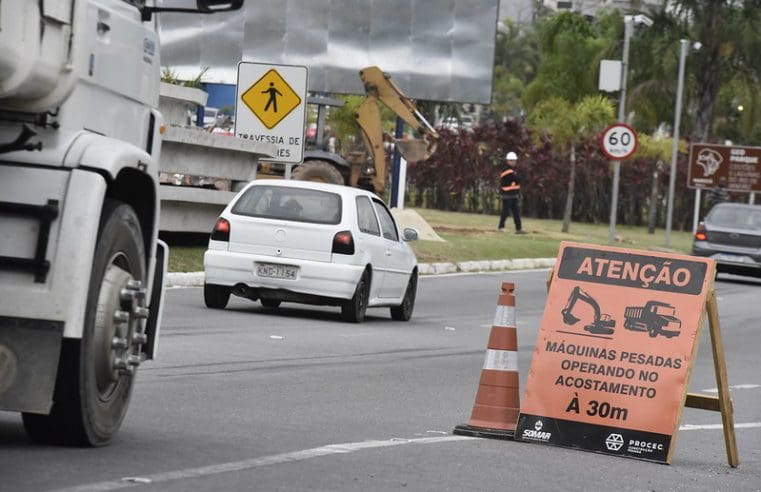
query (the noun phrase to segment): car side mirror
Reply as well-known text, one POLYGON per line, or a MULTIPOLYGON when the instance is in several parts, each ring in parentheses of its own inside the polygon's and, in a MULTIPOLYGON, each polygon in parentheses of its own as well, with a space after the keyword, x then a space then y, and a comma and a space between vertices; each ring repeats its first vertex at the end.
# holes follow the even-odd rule
POLYGON ((418 240, 419 238, 417 230, 413 228, 404 228, 403 233, 403 237, 404 241, 411 241, 418 240))

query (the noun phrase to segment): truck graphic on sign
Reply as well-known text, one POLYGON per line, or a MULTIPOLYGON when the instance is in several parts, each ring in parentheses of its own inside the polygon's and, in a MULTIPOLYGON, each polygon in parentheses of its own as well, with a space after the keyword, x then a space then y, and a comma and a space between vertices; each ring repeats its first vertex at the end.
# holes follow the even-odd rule
POLYGON ((650 300, 643 306, 626 307, 624 315, 624 327, 632 331, 648 332, 649 336, 654 338, 660 335, 670 338, 680 335, 681 329, 681 321, 674 316, 675 312, 675 307, 664 302, 650 300))

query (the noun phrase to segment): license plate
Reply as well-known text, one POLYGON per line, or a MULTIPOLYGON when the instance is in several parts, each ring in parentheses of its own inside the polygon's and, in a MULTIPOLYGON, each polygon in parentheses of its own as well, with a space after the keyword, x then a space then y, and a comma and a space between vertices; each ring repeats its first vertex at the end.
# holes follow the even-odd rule
POLYGON ((746 256, 741 255, 725 254, 720 253, 713 255, 713 259, 719 262, 740 263, 753 263, 752 259, 746 256))
POLYGON ((286 279, 295 280, 298 272, 298 267, 290 265, 263 263, 256 263, 256 272, 257 276, 264 277, 286 279))

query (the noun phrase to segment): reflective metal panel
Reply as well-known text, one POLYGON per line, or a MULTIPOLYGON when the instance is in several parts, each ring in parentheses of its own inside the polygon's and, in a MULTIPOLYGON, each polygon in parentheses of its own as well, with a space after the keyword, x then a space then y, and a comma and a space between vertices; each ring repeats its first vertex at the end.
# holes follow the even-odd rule
MULTIPOLYGON (((203 81, 235 84, 238 61, 307 66, 309 70, 309 90, 315 92, 358 94, 364 93, 358 74, 359 69, 375 64, 388 73, 406 94, 415 99, 458 102, 489 103, 491 98, 495 33, 498 16, 498 0, 246 0, 244 8, 237 12, 209 15, 160 14, 159 19, 162 47, 162 64, 183 79, 195 79, 204 67, 209 67, 203 81)), ((164 0, 163 5, 168 6, 179 0, 164 0)))

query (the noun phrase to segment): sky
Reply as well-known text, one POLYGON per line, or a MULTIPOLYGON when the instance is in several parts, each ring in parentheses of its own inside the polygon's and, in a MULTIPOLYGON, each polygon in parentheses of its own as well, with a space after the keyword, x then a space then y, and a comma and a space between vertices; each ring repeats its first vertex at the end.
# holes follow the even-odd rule
POLYGON ((499 19, 501 20, 508 17, 516 21, 530 21, 532 9, 532 0, 500 0, 499 7, 499 19))

